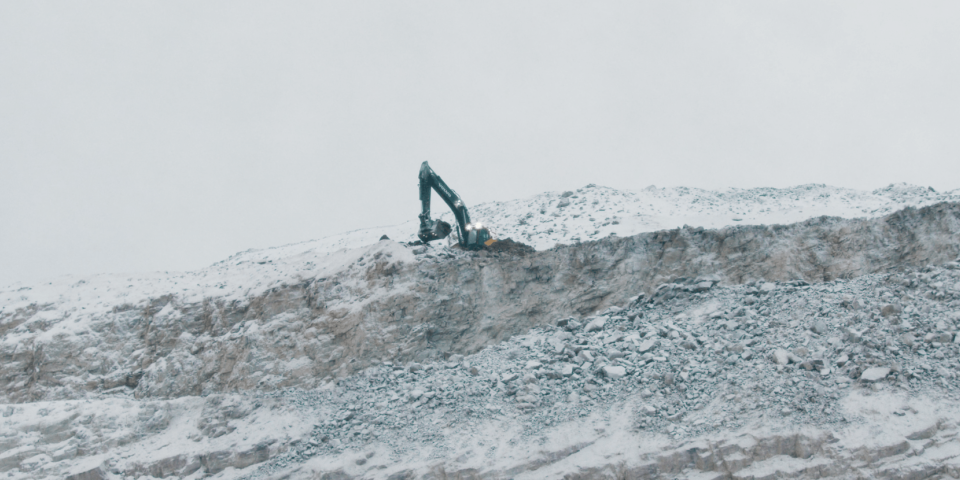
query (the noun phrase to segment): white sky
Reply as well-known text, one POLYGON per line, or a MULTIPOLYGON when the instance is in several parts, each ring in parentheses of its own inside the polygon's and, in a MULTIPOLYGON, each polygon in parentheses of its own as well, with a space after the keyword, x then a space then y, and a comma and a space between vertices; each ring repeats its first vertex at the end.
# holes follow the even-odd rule
POLYGON ((710 188, 828 184, 868 190, 901 181, 943 189, 960 188, 960 2, 815 1, 695 2, 618 2, 172 1, 0 2, 0 284, 73 274, 201 268, 240 250, 280 245, 413 218, 419 213, 416 172, 425 159, 471 204, 597 184, 620 188, 681 185, 710 188))

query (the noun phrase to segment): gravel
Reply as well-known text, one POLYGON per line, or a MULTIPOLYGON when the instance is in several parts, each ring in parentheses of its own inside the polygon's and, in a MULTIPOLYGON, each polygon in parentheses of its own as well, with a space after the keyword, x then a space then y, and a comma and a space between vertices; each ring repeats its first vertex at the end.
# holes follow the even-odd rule
POLYGON ((858 419, 845 417, 832 405, 854 389, 888 389, 948 396, 958 389, 958 345, 953 341, 960 316, 960 289, 939 287, 960 283, 960 271, 950 268, 930 267, 894 274, 872 275, 814 285, 801 282, 759 282, 699 289, 702 281, 664 285, 650 299, 640 295, 635 302, 583 319, 564 319, 451 362, 426 363, 420 369, 385 363, 310 391, 288 389, 264 396, 278 396, 317 417, 311 440, 262 465, 253 477, 275 472, 314 456, 335 455, 346 450, 361 449, 375 441, 390 446, 396 455, 429 442, 436 458, 443 458, 457 440, 451 431, 478 436, 478 420, 494 416, 523 426, 521 436, 535 436, 546 427, 638 400, 634 410, 634 429, 684 438, 741 426, 751 418, 773 416, 788 424, 824 426, 848 424, 858 419))

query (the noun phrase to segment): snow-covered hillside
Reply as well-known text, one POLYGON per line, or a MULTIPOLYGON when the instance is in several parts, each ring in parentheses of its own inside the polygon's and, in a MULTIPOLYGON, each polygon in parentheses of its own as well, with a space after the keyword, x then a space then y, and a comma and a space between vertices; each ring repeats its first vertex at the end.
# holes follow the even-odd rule
POLYGON ((442 243, 414 246, 417 220, 274 248, 242 252, 198 271, 67 277, 0 288, 0 402, 0 477, 84 480, 132 478, 564 478, 761 478, 781 476, 911 476, 960 474, 956 388, 960 388, 960 263, 960 193, 901 185, 868 192, 814 185, 783 189, 709 191, 681 188, 625 192, 597 186, 472 207, 472 218, 490 225, 499 236, 534 245, 539 252, 465 252, 442 243))
MULTIPOLYGON (((960 262, 943 266, 820 284, 757 282, 724 288, 709 278, 663 285, 655 294, 580 320, 568 317, 467 356, 457 354, 423 363, 383 362, 358 373, 323 382, 316 387, 181 396, 177 398, 137 397, 123 385, 82 398, 0 405, 0 471, 12 479, 63 478, 70 480, 143 478, 296 479, 579 478, 583 479, 956 478, 960 471, 960 405, 957 401, 960 306, 960 262)), ((285 326, 273 335, 282 342, 285 326)), ((251 332, 235 332, 245 342, 251 332)))
MULTIPOLYGON (((960 190, 938 193, 927 187, 898 184, 868 192, 823 185, 806 185, 783 189, 765 188, 712 191, 682 187, 668 188, 647 187, 634 192, 589 185, 576 191, 544 193, 530 198, 481 204, 472 209, 472 218, 491 227, 499 238, 512 238, 539 250, 614 235, 621 237, 685 226, 716 228, 744 224, 788 224, 823 215, 846 218, 879 217, 903 208, 960 200, 960 190)), ((398 262, 411 259, 411 252, 396 245, 376 245, 382 234, 398 242, 415 242, 418 223, 414 214, 411 220, 397 225, 369 228, 274 248, 246 250, 200 270, 185 272, 146 272, 79 277, 67 276, 29 284, 18 283, 0 287, 0 316, 32 304, 56 304, 57 311, 45 313, 52 318, 87 318, 121 306, 141 305, 149 299, 172 294, 187 304, 211 297, 227 301, 243 301, 276 287, 300 283, 308 279, 328 277, 350 268, 363 268, 374 257, 395 258, 398 262)), ((433 203, 443 209, 434 211, 434 216, 454 223, 453 215, 439 202, 433 203)), ((454 255, 445 240, 431 245, 454 255)))
MULTIPOLYGON (((739 224, 788 224, 820 216, 854 218, 883 216, 906 207, 916 207, 944 201, 960 201, 960 189, 946 192, 935 192, 931 188, 902 184, 891 185, 869 192, 817 184, 780 189, 773 188, 731 189, 716 191, 682 187, 662 188, 651 186, 637 190, 623 190, 591 185, 569 192, 548 192, 528 198, 469 206, 472 220, 481 222, 492 229, 499 238, 510 238, 528 244, 540 251, 557 245, 597 239, 610 235, 625 236, 686 226, 716 228, 739 224)), ((415 240, 418 227, 417 212, 412 212, 409 221, 395 225, 357 230, 283 248, 332 251, 369 245, 385 234, 397 241, 410 242, 415 240)), ((451 223, 456 221, 442 202, 433 202, 433 216, 451 223)))

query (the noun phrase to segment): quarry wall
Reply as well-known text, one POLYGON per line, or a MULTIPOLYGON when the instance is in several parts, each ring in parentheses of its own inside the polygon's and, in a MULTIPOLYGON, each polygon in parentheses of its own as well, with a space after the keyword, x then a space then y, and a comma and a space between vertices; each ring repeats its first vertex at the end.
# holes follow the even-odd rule
POLYGON ((791 225, 738 226, 715 230, 684 228, 625 237, 613 237, 526 254, 447 252, 416 246, 417 262, 400 262, 384 256, 362 259, 357 267, 326 278, 310 278, 298 284, 281 286, 247 300, 229 302, 213 297, 186 304, 174 293, 153 298, 145 305, 118 305, 79 334, 57 336, 45 335, 58 320, 37 321, 51 305, 35 305, 0 315, 0 336, 17 328, 30 330, 26 340, 0 345, 0 397, 6 402, 77 398, 85 392, 132 389, 138 397, 167 397, 295 386, 304 388, 384 362, 414 362, 472 353, 530 328, 568 317, 582 318, 614 305, 622 305, 641 295, 650 299, 661 284, 676 283, 694 288, 701 282, 732 284, 753 280, 821 282, 951 261, 960 256, 960 203, 942 203, 921 208, 910 208, 876 219, 817 218, 791 225))

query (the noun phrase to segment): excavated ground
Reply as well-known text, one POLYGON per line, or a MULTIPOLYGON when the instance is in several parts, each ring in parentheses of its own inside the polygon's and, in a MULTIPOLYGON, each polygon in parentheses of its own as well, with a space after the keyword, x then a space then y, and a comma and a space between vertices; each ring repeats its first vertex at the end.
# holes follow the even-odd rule
POLYGON ((173 292, 151 299, 144 305, 115 305, 110 312, 93 319, 89 328, 77 335, 57 335, 65 314, 54 305, 37 304, 0 314, 0 334, 17 333, 17 341, 0 342, 0 398, 10 402, 78 398, 87 393, 131 387, 138 398, 165 398, 223 392, 297 387, 310 388, 385 361, 420 362, 441 359, 452 353, 469 354, 567 315, 583 316, 626 301, 641 292, 650 294, 661 284, 716 274, 721 284, 738 284, 750 280, 822 282, 947 262, 960 255, 960 203, 943 203, 918 209, 909 208, 880 219, 819 218, 787 226, 741 226, 715 230, 687 228, 572 245, 525 255, 486 252, 474 253, 416 247, 417 261, 399 261, 397 249, 408 248, 386 240, 362 252, 352 267, 327 278, 304 279, 301 283, 272 288, 262 295, 241 301, 227 301, 212 297, 189 304, 173 292))
POLYGON ((960 387, 960 262, 810 285, 800 282, 753 282, 738 286, 720 286, 710 276, 664 285, 652 294, 581 320, 567 317, 468 356, 453 355, 444 361, 405 364, 383 363, 309 391, 301 388, 140 401, 119 393, 77 401, 38 402, 5 407, 0 439, 10 450, 0 455, 0 466, 14 478, 38 478, 74 475, 73 479, 153 476, 299 479, 600 478, 957 478, 960 474, 960 407, 956 393, 960 387))
POLYGON ((688 228, 558 247, 543 252, 461 252, 383 242, 364 251, 351 268, 327 277, 276 287, 250 300, 229 302, 212 297, 191 304, 172 292, 141 306, 120 305, 96 319, 82 335, 56 337, 62 318, 46 314, 57 306, 37 304, 0 315, 0 334, 19 340, 0 344, 0 392, 9 404, 3 407, 0 468, 16 479, 78 474, 77 479, 128 475, 308 478, 587 478, 724 478, 745 470, 760 479, 793 472, 806 477, 876 475, 917 478, 954 473, 957 348, 955 342, 958 282, 955 260, 960 252, 960 203, 943 203, 874 219, 819 218, 788 226, 740 226, 717 230, 688 228), (400 259, 408 247, 416 257, 400 259))
POLYGON ((308 414, 315 424, 305 440, 258 469, 252 477, 277 475, 303 479, 330 473, 347 478, 428 478, 439 473, 468 478, 697 478, 862 477, 922 478, 939 475, 960 475, 959 405, 960 370, 960 262, 809 286, 803 282, 759 282, 737 287, 717 287, 711 277, 664 285, 650 298, 640 297, 625 308, 614 307, 583 322, 568 317, 467 357, 455 356, 442 363, 376 366, 319 391, 290 390, 274 395, 308 414))

